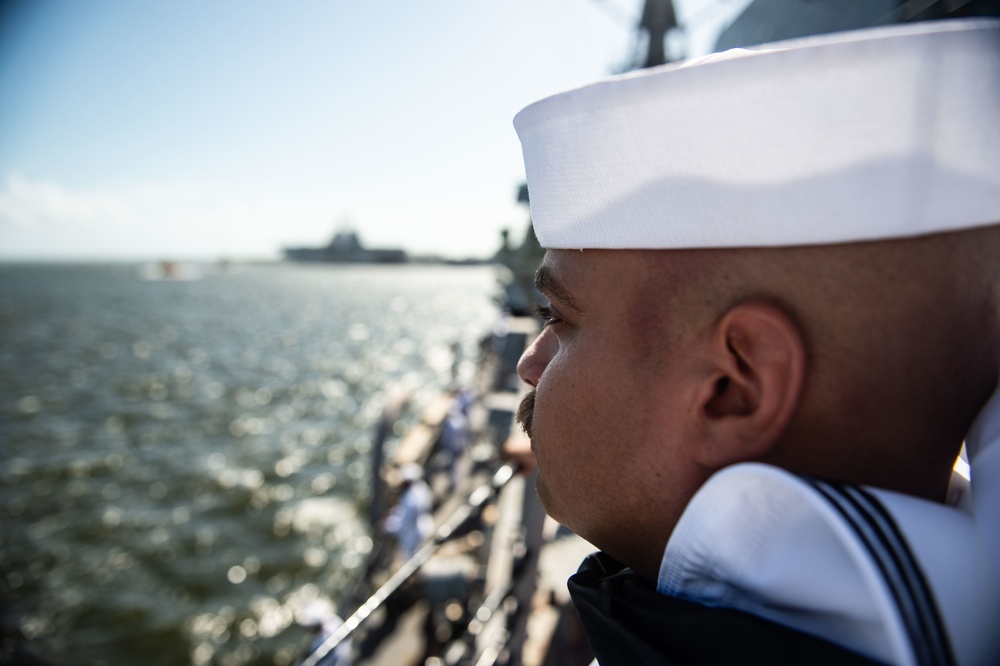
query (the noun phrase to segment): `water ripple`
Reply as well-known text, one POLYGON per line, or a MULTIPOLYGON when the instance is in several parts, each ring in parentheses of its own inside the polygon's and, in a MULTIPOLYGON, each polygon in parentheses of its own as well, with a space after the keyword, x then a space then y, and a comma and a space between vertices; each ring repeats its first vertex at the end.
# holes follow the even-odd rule
MULTIPOLYGON (((0 441, 3 445, 0 478, 0 609, 12 614, 32 653, 56 663, 233 664, 291 664, 306 639, 292 621, 295 611, 320 595, 337 601, 351 586, 373 546, 363 515, 369 492, 371 436, 385 390, 396 381, 418 387, 417 406, 451 381, 454 367, 470 373, 481 336, 493 326, 493 271, 485 268, 248 266, 227 274, 205 271, 203 280, 173 283, 140 281, 135 265, 0 265, 0 441)), ((408 412, 397 426, 401 435, 414 415, 408 412)))

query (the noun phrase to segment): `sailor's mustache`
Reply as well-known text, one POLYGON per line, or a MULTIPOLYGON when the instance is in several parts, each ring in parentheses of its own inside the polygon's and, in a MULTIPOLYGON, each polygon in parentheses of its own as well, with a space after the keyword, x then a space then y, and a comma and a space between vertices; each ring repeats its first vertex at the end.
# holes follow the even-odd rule
POLYGON ((532 429, 533 415, 535 403, 535 390, 531 389, 524 397, 520 403, 516 416, 516 420, 520 425, 529 438, 532 438, 532 429))

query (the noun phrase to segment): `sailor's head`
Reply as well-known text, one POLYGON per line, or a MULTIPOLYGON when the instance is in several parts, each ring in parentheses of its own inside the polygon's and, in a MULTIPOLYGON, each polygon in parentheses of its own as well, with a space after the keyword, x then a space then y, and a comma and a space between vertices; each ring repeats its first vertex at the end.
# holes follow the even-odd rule
POLYGON ((520 361, 519 374, 533 389, 522 409, 539 465, 538 493, 550 514, 617 558, 654 575, 667 537, 689 498, 714 471, 737 462, 761 459, 798 472, 886 487, 940 500, 966 430, 1000 377, 998 298, 1000 285, 1000 21, 944 21, 817 37, 628 75, 543 100, 524 109, 514 121, 522 141, 536 235, 547 252, 535 282, 549 302, 548 324, 520 361))

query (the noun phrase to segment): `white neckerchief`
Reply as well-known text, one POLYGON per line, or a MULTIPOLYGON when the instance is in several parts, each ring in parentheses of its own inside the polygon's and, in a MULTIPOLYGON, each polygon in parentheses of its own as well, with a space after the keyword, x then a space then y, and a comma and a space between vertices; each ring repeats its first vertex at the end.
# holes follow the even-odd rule
POLYGON ((972 512, 892 492, 869 488, 842 487, 800 477, 770 465, 750 463, 732 466, 715 474, 691 500, 669 541, 660 567, 658 591, 708 605, 735 608, 828 640, 875 659, 894 664, 941 663, 936 650, 949 649, 959 664, 1000 664, 1000 516, 1000 390, 981 412, 966 441, 972 472, 972 512), (945 639, 936 643, 928 626, 936 608, 945 639), (907 549, 917 565, 911 570, 896 565, 907 549), (880 506, 888 513, 888 520, 880 517, 880 506))

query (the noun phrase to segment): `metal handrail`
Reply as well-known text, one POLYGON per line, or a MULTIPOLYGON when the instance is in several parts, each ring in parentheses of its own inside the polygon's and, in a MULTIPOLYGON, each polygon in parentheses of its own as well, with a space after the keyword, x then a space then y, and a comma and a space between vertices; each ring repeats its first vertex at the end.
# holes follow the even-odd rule
POLYGON ((339 627, 302 662, 301 666, 314 666, 348 637, 406 581, 424 565, 442 544, 476 512, 480 511, 487 500, 503 487, 515 475, 515 467, 506 463, 498 469, 489 482, 478 487, 471 493, 465 503, 459 507, 437 529, 434 535, 423 544, 410 559, 406 562, 339 627))

